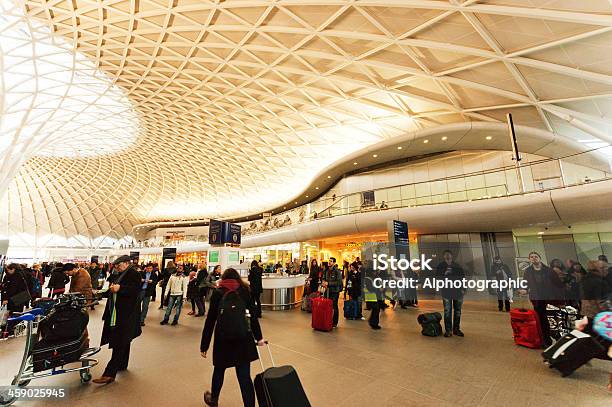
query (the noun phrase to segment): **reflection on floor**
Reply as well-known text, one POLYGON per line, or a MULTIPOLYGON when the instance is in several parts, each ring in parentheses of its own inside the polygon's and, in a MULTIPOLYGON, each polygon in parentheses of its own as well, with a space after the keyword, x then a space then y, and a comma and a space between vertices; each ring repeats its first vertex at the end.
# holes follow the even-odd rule
MULTIPOLYGON (((612 363, 593 361, 568 378, 562 378, 543 364, 538 351, 518 347, 513 344, 508 314, 496 312, 496 302, 466 301, 462 327, 466 338, 429 338, 421 336, 416 321, 419 310, 386 310, 381 317, 382 331, 371 331, 365 321, 341 321, 339 328, 332 333, 313 332, 310 328, 310 315, 298 310, 266 313, 262 321, 264 335, 271 342, 276 364, 292 364, 297 370, 313 406, 589 406, 610 406, 612 396, 606 389, 612 363)), ((103 388, 92 384, 80 385, 78 374, 67 374, 35 381, 30 385, 59 386, 67 389, 71 407, 84 406, 202 406, 202 392, 209 388, 212 369, 210 359, 202 359, 198 352, 203 319, 188 316, 185 311, 177 327, 160 326, 161 312, 157 310, 157 303, 152 303, 144 334, 133 343, 129 370, 119 374, 116 382, 103 388)), ((8 384, 16 370, 21 356, 22 339, 0 342, 0 384, 8 384)), ((221 406, 242 406, 238 385, 234 373, 228 370, 220 402, 221 406)), ((92 313, 89 327, 93 345, 100 342, 102 307, 92 313)), ((93 371, 95 377, 99 376, 109 358, 109 351, 105 347, 98 356, 101 363, 93 371)), ((34 407, 67 405, 63 402, 40 401, 15 404, 34 407)), ((440 300, 421 301, 420 310, 440 310, 440 300)), ((259 363, 252 363, 253 375, 261 370, 259 363)))

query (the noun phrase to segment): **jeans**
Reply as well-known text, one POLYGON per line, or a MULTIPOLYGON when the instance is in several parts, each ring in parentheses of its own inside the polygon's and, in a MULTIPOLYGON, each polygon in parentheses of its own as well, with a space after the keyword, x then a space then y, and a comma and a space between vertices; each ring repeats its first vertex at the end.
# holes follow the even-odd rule
MULTIPOLYGON (((239 383, 243 401, 244 407, 255 407, 255 395, 253 383, 250 376, 250 362, 246 362, 235 367, 237 378, 239 383)), ((212 387, 211 391, 213 399, 218 399, 223 385, 225 371, 226 369, 222 367, 215 366, 214 369, 212 379, 212 387)))
POLYGON ((444 314, 444 319, 445 331, 449 332, 456 331, 460 329, 461 312, 463 301, 463 297, 457 299, 453 299, 443 298, 444 314))
POLYGON ((379 321, 380 309, 378 301, 374 302, 367 302, 368 305, 370 305, 371 311, 369 319, 369 325, 374 327, 379 325, 379 321))
POLYGON ((178 322, 182 307, 183 301, 183 295, 169 295, 168 297, 169 299, 168 306, 165 311, 164 320, 168 321, 171 315, 172 309, 176 307, 176 313, 175 311, 174 321, 178 322))
POLYGON ((126 346, 116 346, 112 348, 112 356, 103 374, 103 376, 115 378, 118 371, 127 369, 129 360, 130 350, 130 342, 126 346))
POLYGON ((339 318, 339 311, 338 306, 339 296, 339 292, 334 293, 330 291, 329 296, 329 298, 332 299, 333 305, 333 326, 337 326, 339 318))
POLYGON ((147 296, 145 290, 142 290, 140 294, 141 306, 141 314, 140 319, 141 325, 145 320, 148 313, 149 305, 151 300, 151 296, 147 296))

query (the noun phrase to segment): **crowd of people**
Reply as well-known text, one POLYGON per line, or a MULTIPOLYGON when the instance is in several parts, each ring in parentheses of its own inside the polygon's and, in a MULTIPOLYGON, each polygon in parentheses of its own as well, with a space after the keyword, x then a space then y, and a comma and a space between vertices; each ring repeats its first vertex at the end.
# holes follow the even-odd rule
MULTIPOLYGON (((247 285, 234 268, 223 271, 219 265, 209 272, 206 265, 176 264, 171 261, 161 268, 156 263, 136 264, 127 256, 121 256, 111 264, 42 263, 30 267, 13 263, 7 265, 1 287, 2 304, 11 312, 21 312, 47 290, 47 296, 54 297, 64 293, 69 282, 69 292, 79 292, 91 300, 108 282, 101 345, 108 344, 112 351, 112 356, 102 376, 93 382, 101 384, 113 382, 117 374, 128 367, 131 340, 139 336, 145 324, 151 302, 156 300, 158 286, 161 294, 159 309, 165 309, 160 325, 178 326, 184 301, 191 301, 190 317, 206 317, 201 342, 201 356, 207 357, 211 340, 214 335, 213 358, 214 371, 210 391, 206 393, 205 400, 208 405, 217 405, 225 369, 235 367, 245 405, 254 405, 253 385, 250 376, 250 362, 258 358, 254 346, 263 344, 263 336, 258 321, 261 316, 262 277, 267 271, 306 275, 305 295, 319 291, 333 302, 333 328, 338 326, 340 297, 358 302, 357 319, 364 320, 364 308, 369 311, 368 323, 372 329, 379 330, 381 310, 399 305, 403 308, 418 306, 417 290, 382 289, 373 284, 376 277, 390 278, 386 271, 375 270, 369 260, 338 263, 334 257, 320 263, 316 260, 296 262, 292 260, 285 265, 264 266, 257 260, 251 261, 247 285), (228 321, 235 309, 248 315, 248 330, 235 321, 228 321), (206 314, 207 301, 210 309, 206 314)), ((612 269, 604 255, 586 263, 586 268, 576 261, 552 259, 547 266, 536 251, 529 254, 529 266, 522 272, 528 288, 516 293, 507 288, 497 290, 498 310, 508 312, 516 294, 527 296, 539 317, 546 347, 552 343, 547 314, 547 306, 571 306, 591 321, 598 312, 610 309, 612 301, 612 269)), ((441 289, 445 337, 464 336, 461 326, 461 316, 465 290, 458 288, 441 289)), ((460 280, 466 276, 465 270, 455 260, 450 250, 443 253, 434 273, 436 278, 460 280)), ((488 273, 489 278, 504 280, 515 278, 512 269, 497 255, 488 273)), ((418 275, 413 272, 409 276, 418 279, 418 275)))

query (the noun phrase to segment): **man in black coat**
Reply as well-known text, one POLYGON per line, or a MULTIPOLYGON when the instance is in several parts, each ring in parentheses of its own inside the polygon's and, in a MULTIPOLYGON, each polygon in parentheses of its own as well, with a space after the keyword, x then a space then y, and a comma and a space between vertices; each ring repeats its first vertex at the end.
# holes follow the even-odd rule
MULTIPOLYGON (((444 337, 451 337, 453 334, 462 338, 464 335, 460 328, 461 315, 464 293, 463 288, 443 287, 440 292, 443 299, 444 313, 444 320, 445 330, 444 337)), ((452 253, 447 249, 443 254, 443 261, 437 267, 436 274, 436 278, 443 280, 448 283, 452 283, 457 280, 462 280, 465 276, 465 272, 459 264, 453 261, 452 253)))
POLYGON ((130 257, 125 255, 118 258, 114 261, 113 275, 109 279, 111 283, 109 288, 108 299, 103 316, 104 324, 101 342, 101 346, 108 344, 112 351, 112 356, 103 374, 100 378, 92 381, 97 384, 107 384, 113 382, 118 371, 127 369, 129 360, 131 341, 141 334, 140 317, 140 295, 142 284, 140 273, 132 266, 130 257))

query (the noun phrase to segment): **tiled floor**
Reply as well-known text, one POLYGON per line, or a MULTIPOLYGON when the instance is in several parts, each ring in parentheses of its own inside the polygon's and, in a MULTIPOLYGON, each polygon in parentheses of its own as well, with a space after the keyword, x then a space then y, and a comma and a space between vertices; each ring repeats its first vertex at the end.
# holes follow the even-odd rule
MULTIPOLYGON (((298 310, 266 313, 262 321, 264 335, 271 343, 276 364, 291 364, 296 368, 312 404, 318 406, 590 406, 612 406, 612 394, 605 390, 612 362, 593 361, 568 378, 562 378, 543 364, 538 351, 518 347, 513 344, 508 314, 497 312, 495 302, 466 301, 462 326, 466 338, 429 338, 421 336, 416 320, 418 310, 386 310, 381 317, 382 331, 371 331, 365 321, 341 321, 339 328, 330 334, 310 330, 310 315, 298 310)), ((129 370, 119 374, 116 383, 103 387, 90 384, 80 386, 77 374, 68 374, 35 381, 31 385, 63 386, 68 390, 70 402, 23 402, 16 405, 36 407, 49 405, 92 406, 202 406, 202 392, 210 386, 211 361, 199 357, 199 345, 203 319, 183 315, 178 327, 160 326, 161 312, 157 310, 157 303, 153 303, 143 335, 133 342, 129 370)), ((22 340, 0 341, 0 384, 8 384, 19 363, 22 340)), ((233 372, 228 370, 220 402, 221 406, 242 406, 237 381, 233 372)), ((94 345, 99 342, 102 309, 98 308, 91 316, 89 328, 94 345)), ((98 356, 101 364, 92 370, 97 377, 110 357, 106 347, 98 356)), ((441 309, 439 300, 420 301, 421 310, 441 309)), ((260 372, 260 363, 252 363, 252 374, 260 372)))

